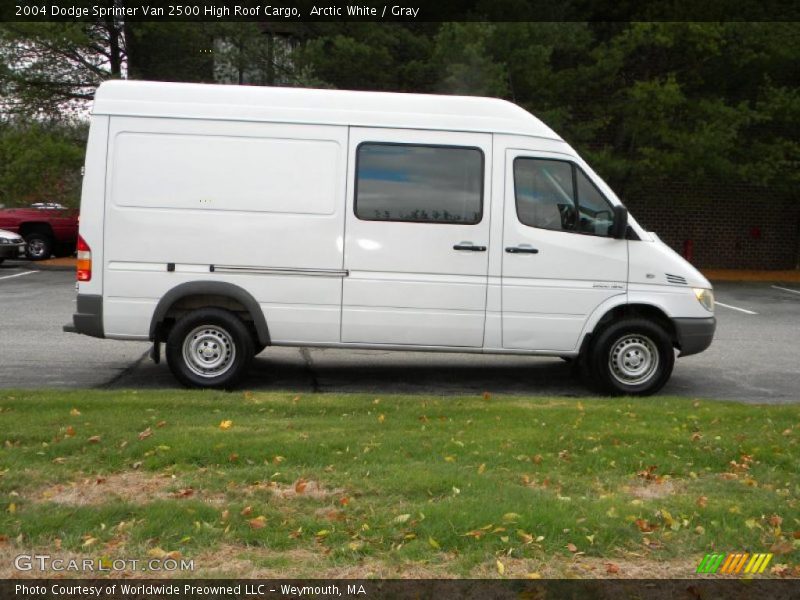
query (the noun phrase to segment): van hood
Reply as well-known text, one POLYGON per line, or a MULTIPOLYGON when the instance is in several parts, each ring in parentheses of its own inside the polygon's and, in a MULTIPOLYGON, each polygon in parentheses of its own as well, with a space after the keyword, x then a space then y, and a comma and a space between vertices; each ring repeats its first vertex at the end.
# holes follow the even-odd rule
POLYGON ((646 232, 651 236, 651 240, 635 241, 629 241, 629 283, 678 286, 683 287, 712 288, 710 281, 691 264, 665 243, 653 232, 646 232))

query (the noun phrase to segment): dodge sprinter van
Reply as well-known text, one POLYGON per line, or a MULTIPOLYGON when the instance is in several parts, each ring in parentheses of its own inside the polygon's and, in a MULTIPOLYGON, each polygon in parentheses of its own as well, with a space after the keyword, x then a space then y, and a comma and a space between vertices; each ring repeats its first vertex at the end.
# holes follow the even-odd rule
POLYGON ((176 378, 187 386, 229 388, 242 378, 255 354, 272 345, 540 355, 576 359, 597 384, 609 393, 644 395, 660 390, 671 374, 675 358, 700 352, 710 345, 715 327, 713 294, 708 280, 655 236, 638 225, 614 193, 565 141, 542 122, 515 104, 489 98, 117 81, 100 85, 93 106, 81 201, 77 272, 77 312, 67 330, 98 337, 153 341, 152 358, 158 363, 164 343, 167 364, 176 378))

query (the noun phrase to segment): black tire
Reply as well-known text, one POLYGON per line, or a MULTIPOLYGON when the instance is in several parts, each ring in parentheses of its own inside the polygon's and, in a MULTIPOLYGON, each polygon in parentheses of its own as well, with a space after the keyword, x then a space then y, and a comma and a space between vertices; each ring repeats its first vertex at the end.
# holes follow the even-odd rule
POLYGON ((216 308, 203 308, 191 312, 181 318, 172 328, 167 339, 165 354, 169 368, 178 381, 187 387, 200 388, 230 389, 236 385, 245 374, 252 360, 254 351, 252 337, 246 325, 236 316, 227 310, 216 308))
POLYGON ((663 328, 655 322, 640 318, 627 318, 611 324, 599 333, 590 348, 587 363, 590 379, 601 391, 615 395, 647 396, 655 393, 661 389, 668 380, 674 367, 675 353, 670 338, 663 328))
POLYGON ((268 345, 264 344, 257 342, 256 341, 254 351, 254 355, 257 355, 264 351, 264 350, 267 346, 268 345))
POLYGON ((46 260, 52 256, 54 244, 52 238, 47 234, 38 232, 34 232, 24 236, 26 244, 25 252, 28 259, 34 261, 46 260))

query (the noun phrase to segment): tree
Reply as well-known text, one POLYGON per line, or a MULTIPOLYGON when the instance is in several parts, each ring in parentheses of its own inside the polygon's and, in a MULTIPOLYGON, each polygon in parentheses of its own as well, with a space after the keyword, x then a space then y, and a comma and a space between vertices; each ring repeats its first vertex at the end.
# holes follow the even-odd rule
POLYGON ((80 110, 93 96, 95 88, 104 80, 122 77, 126 56, 121 24, 112 19, 86 23, 5 23, 0 26, 0 88, 3 92, 3 108, 5 112, 27 115, 55 116, 67 111, 80 110))
POLYGON ((6 206, 25 205, 35 202, 57 202, 76 207, 79 199, 84 150, 87 129, 85 124, 56 122, 6 122, 0 122, 0 203, 6 206))

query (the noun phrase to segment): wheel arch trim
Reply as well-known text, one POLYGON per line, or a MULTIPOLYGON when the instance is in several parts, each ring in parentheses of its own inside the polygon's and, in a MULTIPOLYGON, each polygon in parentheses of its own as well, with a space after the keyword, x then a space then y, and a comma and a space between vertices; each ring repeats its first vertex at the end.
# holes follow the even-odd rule
POLYGON ((155 342, 157 333, 167 314, 174 304, 184 298, 199 295, 205 295, 226 296, 241 303, 246 308, 252 319, 255 327, 259 342, 266 345, 270 345, 270 335, 265 316, 259 304, 251 294, 239 286, 227 282, 217 281, 193 281, 180 284, 170 289, 159 301, 152 316, 149 332, 149 339, 155 342))
POLYGON ((594 333, 598 325, 604 317, 615 309, 626 306, 645 306, 655 310, 663 314, 666 320, 671 321, 673 318, 665 303, 658 302, 658 296, 646 295, 631 293, 616 295, 608 299, 596 307, 587 320, 582 330, 577 343, 577 348, 582 351, 584 348, 588 337, 594 333))

